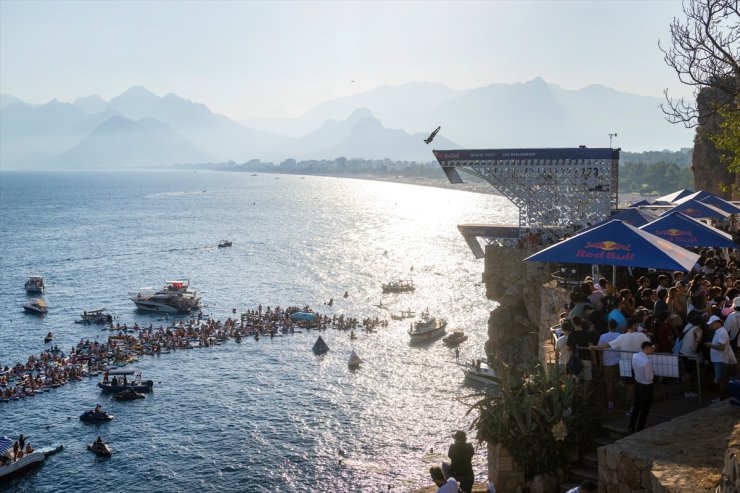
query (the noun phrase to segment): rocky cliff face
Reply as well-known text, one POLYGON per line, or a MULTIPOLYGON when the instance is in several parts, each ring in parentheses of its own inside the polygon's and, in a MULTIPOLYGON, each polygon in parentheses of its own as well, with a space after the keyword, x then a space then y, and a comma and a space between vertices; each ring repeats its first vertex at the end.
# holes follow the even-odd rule
POLYGON ((713 143, 705 137, 717 131, 721 121, 720 116, 711 110, 720 96, 719 90, 712 88, 705 88, 700 91, 697 100, 701 124, 697 128, 694 142, 693 161, 692 168, 696 190, 704 190, 729 200, 740 198, 740 174, 730 172, 725 164, 720 162, 720 155, 713 143), (732 197, 733 189, 736 197, 732 197))
MULTIPOLYGON (((491 357, 499 356, 508 364, 525 366, 537 361, 541 344, 542 313, 554 313, 556 319, 558 311, 555 307, 543 306, 542 296, 543 284, 550 280, 547 264, 523 262, 524 258, 537 251, 529 246, 516 248, 488 245, 486 249, 484 277, 487 297, 500 303, 500 306, 491 312, 488 325, 489 338, 486 344, 486 353, 491 357)), ((561 295, 556 298, 562 303, 565 298, 561 295)))

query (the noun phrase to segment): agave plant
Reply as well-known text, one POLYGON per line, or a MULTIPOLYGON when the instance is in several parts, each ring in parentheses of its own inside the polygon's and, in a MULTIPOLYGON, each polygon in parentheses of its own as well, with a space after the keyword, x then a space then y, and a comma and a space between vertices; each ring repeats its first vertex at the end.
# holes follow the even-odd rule
POLYGON ((581 385, 576 384, 572 378, 560 374, 556 368, 549 373, 539 364, 525 371, 507 365, 498 358, 493 359, 497 374, 498 392, 470 396, 476 399, 467 413, 477 413, 472 426, 476 431, 479 440, 501 444, 508 449, 518 463, 525 466, 528 477, 544 472, 553 471, 567 462, 569 449, 585 446, 598 424, 598 418, 588 406, 588 396, 581 385))

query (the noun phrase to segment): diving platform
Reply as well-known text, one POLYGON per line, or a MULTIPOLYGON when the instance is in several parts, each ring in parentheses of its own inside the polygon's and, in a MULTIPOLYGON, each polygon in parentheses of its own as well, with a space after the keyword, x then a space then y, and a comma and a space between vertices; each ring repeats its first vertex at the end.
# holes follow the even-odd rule
POLYGON ((609 217, 612 209, 616 209, 618 204, 618 166, 620 149, 606 148, 588 148, 583 146, 575 148, 488 149, 468 150, 433 150, 434 155, 451 184, 463 183, 460 172, 484 179, 519 208, 519 227, 496 225, 462 225, 458 227, 476 256, 481 255, 481 247, 476 238, 507 243, 511 239, 515 229, 519 240, 538 235, 545 241, 554 241, 565 235, 589 226, 609 217))

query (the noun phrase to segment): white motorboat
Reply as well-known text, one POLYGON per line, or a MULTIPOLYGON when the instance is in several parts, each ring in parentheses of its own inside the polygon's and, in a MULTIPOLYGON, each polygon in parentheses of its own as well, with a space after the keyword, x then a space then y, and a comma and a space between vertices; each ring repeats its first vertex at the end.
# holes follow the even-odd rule
POLYGON ((39 275, 31 275, 25 284, 25 290, 29 293, 42 293, 45 288, 44 280, 43 276, 39 275))
POLYGON ((352 350, 348 363, 348 367, 351 368, 358 368, 363 361, 357 354, 354 350, 352 350))
POLYGON ((410 279, 406 280, 396 280, 390 281, 386 284, 382 284, 382 291, 385 293, 394 293, 414 291, 415 287, 413 281, 410 279))
POLYGON ((189 280, 175 280, 173 281, 167 281, 164 287, 158 291, 154 291, 149 288, 143 288, 136 293, 131 293, 130 300, 134 302, 138 309, 147 311, 169 313, 188 313, 199 310, 201 306, 200 299, 195 291, 189 289, 189 280))
POLYGON ((49 312, 46 304, 43 299, 35 299, 29 303, 23 305, 24 310, 29 313, 40 315, 43 315, 49 312))
POLYGON ((491 368, 485 360, 480 359, 469 363, 460 364, 461 369, 467 379, 477 382, 493 385, 498 385, 498 379, 495 370, 491 368))
POLYGON ((408 333, 412 341, 422 341, 432 339, 440 335, 444 334, 447 323, 445 319, 431 316, 427 310, 422 312, 420 318, 412 324, 408 331, 408 333))
POLYGON ((219 244, 218 245, 219 248, 231 247, 232 246, 232 242, 233 241, 224 239, 225 240, 220 240, 219 244))
MULTIPOLYGON (((6 465, 0 464, 0 481, 5 481, 23 474, 42 464, 46 457, 55 453, 63 449, 61 445, 53 449, 38 450, 25 455, 21 458, 6 465)), ((0 456, 12 451, 14 440, 7 437, 0 437, 0 456)))

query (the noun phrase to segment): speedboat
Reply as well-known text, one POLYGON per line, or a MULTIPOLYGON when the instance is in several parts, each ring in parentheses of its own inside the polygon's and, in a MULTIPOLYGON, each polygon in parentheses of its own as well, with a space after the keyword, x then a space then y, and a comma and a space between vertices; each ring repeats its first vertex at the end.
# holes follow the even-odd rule
POLYGON ((95 423, 99 423, 111 421, 115 416, 111 415, 104 411, 87 410, 80 416, 80 420, 86 422, 95 423))
MULTIPOLYGON (((0 482, 4 482, 21 475, 29 471, 42 464, 45 458, 58 452, 63 450, 64 446, 60 445, 55 448, 34 451, 7 465, 0 465, 0 482)), ((0 456, 7 453, 12 452, 14 440, 3 436, 0 439, 0 456)))
POLYGON ((98 456, 109 457, 112 455, 112 450, 109 445, 105 443, 98 439, 98 440, 87 445, 87 448, 98 456))
POLYGON ((44 280, 43 276, 39 275, 31 275, 25 284, 25 290, 29 293, 43 293, 45 287, 44 280))
POLYGON ((443 343, 449 347, 455 347, 464 342, 468 339, 468 336, 464 334, 463 330, 456 330, 449 335, 443 338, 443 343))
POLYGON ((35 299, 28 303, 23 305, 24 310, 29 313, 40 315, 48 314, 48 309, 46 304, 44 300, 40 299, 35 299))
POLYGON ((145 394, 136 391, 130 388, 129 388, 113 395, 113 398, 118 401, 126 401, 139 399, 143 399, 146 397, 145 394))
POLYGON ((440 335, 444 334, 447 323, 446 319, 431 316, 427 310, 423 312, 418 320, 412 324, 408 331, 411 341, 422 341, 432 339, 440 335))
POLYGON ((468 363, 460 364, 461 369, 467 379, 481 383, 496 385, 500 382, 495 371, 488 364, 486 360, 481 359, 468 363))
POLYGON ((86 324, 102 324, 111 323, 113 319, 111 315, 107 311, 105 308, 97 308, 99 309, 85 310, 81 316, 80 320, 76 320, 75 323, 86 324))
POLYGON ((115 368, 107 371, 108 375, 113 377, 109 382, 104 381, 97 384, 104 393, 110 393, 117 394, 128 389, 138 392, 149 393, 153 390, 153 380, 142 381, 141 372, 130 369, 115 368), (128 381, 126 377, 136 375, 132 381, 128 381))
POLYGON ((219 248, 230 247, 232 246, 232 242, 229 240, 221 240, 218 245, 219 248))
POLYGON ((409 280, 394 280, 382 285, 382 292, 387 293, 410 292, 415 290, 414 284, 412 280, 408 279, 409 280))
POLYGON ((47 343, 51 342, 52 341, 54 337, 52 333, 53 332, 49 332, 45 338, 44 337, 44 342, 47 343))
POLYGON ((188 313, 199 310, 201 306, 200 299, 195 291, 189 289, 189 280, 176 280, 174 281, 167 281, 163 288, 158 291, 154 291, 149 288, 143 288, 136 293, 131 293, 130 300, 134 302, 138 309, 148 311, 170 313, 188 313))

